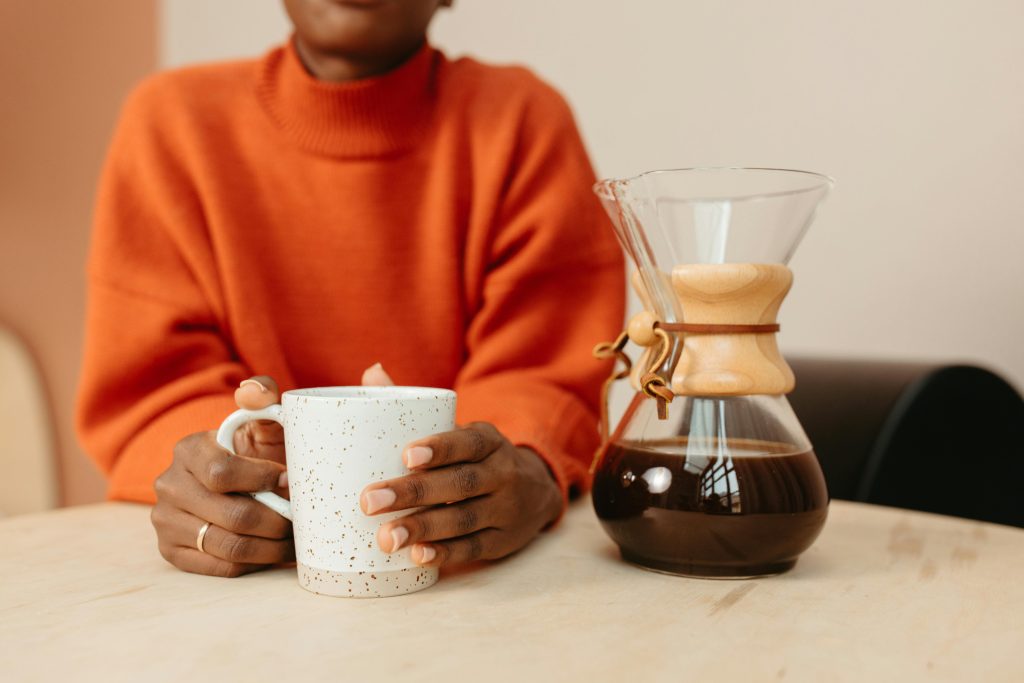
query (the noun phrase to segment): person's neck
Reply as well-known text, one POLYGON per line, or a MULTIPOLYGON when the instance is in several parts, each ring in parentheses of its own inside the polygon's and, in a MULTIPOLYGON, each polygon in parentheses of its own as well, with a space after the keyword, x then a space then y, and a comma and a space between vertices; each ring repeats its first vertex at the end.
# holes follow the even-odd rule
POLYGON ((296 50, 307 71, 316 79, 329 82, 344 82, 373 77, 391 71, 411 57, 422 46, 423 40, 410 50, 403 52, 396 56, 366 59, 323 52, 311 48, 296 36, 295 41, 296 50))

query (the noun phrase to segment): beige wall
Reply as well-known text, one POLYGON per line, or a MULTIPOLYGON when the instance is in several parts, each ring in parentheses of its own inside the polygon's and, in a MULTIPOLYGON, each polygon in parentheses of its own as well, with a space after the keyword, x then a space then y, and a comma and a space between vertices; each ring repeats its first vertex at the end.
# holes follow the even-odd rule
POLYGON ((155 66, 155 3, 148 0, 3 0, 0 9, 0 153, 0 324, 9 326, 26 342, 41 368, 54 416, 62 475, 62 501, 70 505, 102 498, 103 479, 78 448, 72 429, 73 398, 79 370, 83 305, 83 270, 96 177, 120 102, 131 84, 155 66))
MULTIPOLYGON (((515 0, 459 0, 435 25, 434 41, 454 53, 468 52, 490 60, 526 63, 558 86, 573 103, 599 173, 618 176, 652 168, 703 165, 767 165, 824 171, 838 178, 838 186, 793 262, 797 283, 782 312, 784 349, 791 352, 975 361, 996 368, 1024 387, 1024 205, 1019 196, 1024 183, 1024 90, 1016 73, 1024 64, 1024 4, 1016 0, 925 0, 846 2, 811 0, 634 0, 515 0)), ((288 32, 277 0, 164 0, 162 29, 164 65, 259 52, 288 32)))

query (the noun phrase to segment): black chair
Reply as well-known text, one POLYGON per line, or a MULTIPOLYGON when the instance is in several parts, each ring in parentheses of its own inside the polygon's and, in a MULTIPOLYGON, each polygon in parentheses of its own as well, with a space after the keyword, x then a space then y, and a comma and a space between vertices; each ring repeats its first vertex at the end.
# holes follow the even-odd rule
POLYGON ((789 360, 796 376, 796 389, 788 397, 818 454, 832 497, 906 508, 1024 527, 1024 401, 1014 388, 992 372, 974 366, 798 358, 789 360))

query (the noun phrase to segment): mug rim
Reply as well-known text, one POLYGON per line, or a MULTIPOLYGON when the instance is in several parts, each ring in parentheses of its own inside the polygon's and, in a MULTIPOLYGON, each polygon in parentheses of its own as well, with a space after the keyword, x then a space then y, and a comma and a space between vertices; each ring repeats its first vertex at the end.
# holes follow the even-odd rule
POLYGON ((283 392, 282 401, 287 397, 324 400, 371 401, 385 399, 397 400, 410 399, 416 400, 429 399, 456 398, 456 392, 450 389, 416 386, 362 386, 353 385, 345 386, 314 387, 294 389, 283 392))

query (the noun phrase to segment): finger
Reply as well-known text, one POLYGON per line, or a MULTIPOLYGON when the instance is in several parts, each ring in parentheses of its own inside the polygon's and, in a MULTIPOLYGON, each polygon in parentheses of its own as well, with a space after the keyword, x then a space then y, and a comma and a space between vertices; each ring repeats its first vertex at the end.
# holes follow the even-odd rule
POLYGON ((495 529, 487 529, 448 541, 413 545, 410 555, 413 561, 420 566, 440 567, 502 557, 506 554, 501 548, 501 532, 495 529))
POLYGON ((269 376, 254 376, 241 382, 234 394, 236 404, 241 408, 251 410, 258 410, 278 402, 280 397, 277 382, 269 376))
MULTIPOLYGON (((234 439, 235 452, 245 455, 270 459, 283 463, 284 457, 283 430, 278 423, 268 420, 259 420, 247 423, 235 432, 234 439)), ((280 395, 276 381, 268 376, 255 376, 241 382, 234 395, 236 403, 240 408, 251 410, 259 410, 280 401, 280 395)))
POLYGON ((246 423, 235 432, 233 439, 233 443, 236 454, 259 459, 271 460, 284 465, 286 460, 283 428, 278 423, 268 420, 260 420, 246 423))
POLYGON ((292 537, 292 527, 289 521, 277 513, 246 495, 228 494, 212 494, 208 492, 197 497, 194 505, 185 509, 200 518, 208 521, 223 529, 239 534, 254 536, 269 539, 286 539, 292 537))
POLYGON ((450 539, 466 535, 496 525, 497 510, 490 496, 483 496, 472 500, 456 504, 436 506, 381 525, 377 535, 378 546, 385 552, 392 553, 403 547, 423 541, 433 541, 450 539))
POLYGON ((493 492, 497 487, 497 477, 493 468, 482 463, 455 464, 443 469, 420 472, 415 472, 398 479, 371 484, 364 489, 360 497, 360 506, 367 515, 429 505, 436 505, 461 501, 493 492))
POLYGON ((197 549, 179 546, 167 547, 161 545, 160 550, 162 556, 175 567, 187 572, 205 575, 233 578, 262 569, 266 565, 232 563, 199 551, 197 549))
POLYGON ((233 456, 216 444, 214 432, 208 432, 187 437, 178 443, 174 450, 174 457, 208 490, 216 493, 268 491, 279 487, 280 477, 285 468, 280 464, 272 461, 239 455, 233 456))
POLYGON ((395 384, 393 380, 383 368, 379 362, 366 369, 363 373, 361 380, 362 386, 392 386, 395 384))
POLYGON ((168 507, 182 510, 222 528, 235 533, 271 539, 288 539, 292 533, 291 523, 283 517, 246 495, 238 495, 214 493, 205 488, 187 470, 163 474, 156 483, 158 503, 153 512, 154 526, 171 526, 172 516, 163 508, 168 507))
MULTIPOLYGON (((204 536, 203 551, 211 555, 232 563, 243 564, 275 564, 294 560, 294 544, 290 539, 276 540, 234 533, 211 523, 204 536)), ((198 533, 205 523, 203 519, 182 510, 166 512, 167 522, 163 527, 166 531, 160 539, 182 547, 198 547, 198 533)))
POLYGON ((458 462, 479 462, 495 451, 504 443, 505 439, 492 424, 481 422, 475 422, 456 430, 431 436, 413 442, 407 446, 403 453, 403 461, 409 469, 423 469, 440 467, 458 462))

